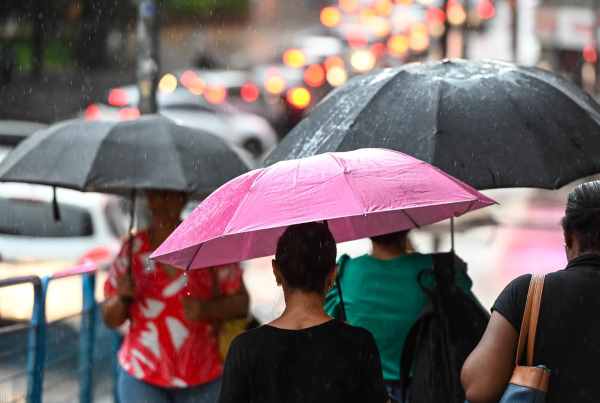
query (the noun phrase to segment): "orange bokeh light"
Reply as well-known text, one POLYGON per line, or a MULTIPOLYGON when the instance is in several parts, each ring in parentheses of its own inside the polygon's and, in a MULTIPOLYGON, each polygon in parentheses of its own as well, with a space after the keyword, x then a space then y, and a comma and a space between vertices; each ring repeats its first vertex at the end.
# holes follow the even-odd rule
POLYGON ((455 0, 448 2, 447 10, 447 14, 448 22, 453 25, 458 26, 464 24, 466 20, 467 16, 466 12, 464 8, 460 3, 455 0))
POLYGON ((409 48, 409 38, 404 35, 395 35, 390 37, 387 43, 388 51, 392 57, 402 57, 408 52, 409 48))
POLYGON ((207 101, 212 104, 220 104, 224 103, 227 97, 227 91, 225 87, 221 86, 207 86, 204 91, 204 96, 207 101))
POLYGON ((323 25, 327 27, 332 28, 338 26, 341 21, 341 14, 338 8, 333 6, 324 7, 321 11, 320 16, 320 20, 323 25))
POLYGON ((428 49, 430 42, 428 33, 416 32, 411 34, 410 39, 410 47, 412 51, 418 52, 422 52, 428 49))
POLYGON ((393 5, 391 1, 392 0, 377 0, 374 6, 374 9, 377 14, 381 16, 387 17, 388 16, 392 13, 393 9, 393 5))
POLYGON ((133 120, 137 119, 142 115, 137 107, 130 107, 128 108, 124 108, 120 110, 119 111, 119 115, 121 120, 133 120))
POLYGON ((318 64, 315 64, 308 66, 304 73, 304 81, 308 86, 313 87, 319 87, 323 85, 325 81, 325 72, 322 66, 318 64))
POLYGON ((344 12, 349 13, 353 13, 359 10, 359 1, 357 0, 339 0, 339 6, 344 12))
POLYGON ((306 88, 302 87, 296 87, 288 90, 286 98, 288 102, 293 106, 299 109, 304 109, 310 105, 311 99, 311 94, 306 88))
POLYGON ((274 95, 281 94, 285 89, 286 84, 284 79, 278 74, 270 74, 264 83, 266 91, 274 95))
POLYGON ((287 49, 283 54, 283 62, 288 66, 294 68, 300 68, 304 66, 306 62, 306 58, 304 54, 301 50, 297 49, 287 49))
POLYGON ((344 68, 345 64, 344 60, 341 57, 337 56, 331 56, 327 58, 326 59, 324 63, 326 70, 329 70, 334 67, 339 67, 344 68))

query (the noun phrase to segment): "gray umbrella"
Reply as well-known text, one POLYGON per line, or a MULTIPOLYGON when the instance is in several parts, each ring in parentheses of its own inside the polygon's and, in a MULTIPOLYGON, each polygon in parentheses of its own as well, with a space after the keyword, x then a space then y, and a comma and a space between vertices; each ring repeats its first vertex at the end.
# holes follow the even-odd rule
POLYGON ((132 121, 112 122, 73 120, 60 123, 38 132, 23 142, 0 163, 0 181, 24 182, 71 188, 78 190, 114 193, 127 193, 132 190, 165 190, 178 191, 194 194, 208 194, 227 181, 247 171, 248 167, 223 139, 208 133, 181 126, 162 116, 150 115, 132 121))
POLYGON ((331 93, 300 123, 294 128, 268 158, 266 163, 270 164, 280 160, 298 158, 330 151, 345 151, 367 147, 381 147, 401 151, 432 164, 479 189, 511 187, 557 188, 576 179, 600 172, 600 106, 573 84, 547 71, 494 61, 476 61, 453 60, 431 63, 407 65, 401 68, 388 69, 352 79, 344 86, 331 93))

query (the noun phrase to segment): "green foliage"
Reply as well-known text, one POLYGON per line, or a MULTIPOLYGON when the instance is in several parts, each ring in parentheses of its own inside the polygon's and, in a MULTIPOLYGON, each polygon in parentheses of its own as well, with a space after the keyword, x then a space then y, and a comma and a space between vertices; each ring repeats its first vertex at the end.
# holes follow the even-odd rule
MULTIPOLYGON (((47 69, 60 69, 71 65, 73 62, 71 51, 62 40, 51 40, 44 46, 44 63, 47 69)), ((32 67, 32 46, 30 41, 24 40, 19 40, 14 42, 14 44, 16 55, 16 63, 19 71, 30 71, 32 67)))
POLYGON ((249 0, 163 0, 163 5, 167 13, 171 14, 180 15, 209 17, 216 16, 241 17, 247 15, 249 8, 249 0))

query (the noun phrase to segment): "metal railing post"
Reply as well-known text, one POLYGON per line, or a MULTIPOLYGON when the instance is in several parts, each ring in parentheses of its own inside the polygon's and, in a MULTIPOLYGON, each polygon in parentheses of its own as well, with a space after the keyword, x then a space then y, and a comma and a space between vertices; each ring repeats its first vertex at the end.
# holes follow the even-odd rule
POLYGON ((118 331, 114 331, 112 335, 113 361, 113 397, 115 403, 120 403, 118 391, 118 382, 119 378, 120 366, 118 359, 118 353, 120 349, 123 339, 122 335, 118 331))
POLYGON ((95 288, 96 278, 95 273, 87 273, 82 276, 82 291, 83 299, 82 314, 80 334, 80 351, 79 358, 80 386, 79 397, 80 403, 91 403, 93 398, 93 367, 96 325, 96 311, 95 288))
POLYGON ((28 381, 27 382, 27 403, 41 403, 42 399, 43 381, 45 356, 46 352, 46 330, 45 309, 47 290, 49 282, 49 277, 43 277, 41 280, 37 277, 31 281, 34 291, 34 303, 28 341, 29 349, 27 364, 28 381))

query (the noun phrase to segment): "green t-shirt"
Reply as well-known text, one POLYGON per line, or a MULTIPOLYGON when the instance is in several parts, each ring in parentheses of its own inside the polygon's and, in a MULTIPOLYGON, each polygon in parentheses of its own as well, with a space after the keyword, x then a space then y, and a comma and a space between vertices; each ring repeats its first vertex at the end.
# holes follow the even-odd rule
MULTIPOLYGON (((366 328, 373 334, 380 353, 383 375, 385 381, 395 381, 400 379, 400 361, 404 343, 410 329, 416 321, 426 302, 426 296, 418 284, 417 276, 423 270, 432 268, 433 261, 431 255, 415 253, 388 260, 379 260, 369 255, 365 255, 352 259, 343 256, 341 260, 347 259, 340 269, 339 280, 341 285, 347 322, 352 325, 366 328)), ((340 301, 336 287, 333 287, 326 296, 325 311, 335 318, 340 301)), ((460 288, 466 291, 470 290, 472 283, 466 274, 456 276, 460 288)), ((426 285, 432 285, 432 277, 425 278, 426 285)))

